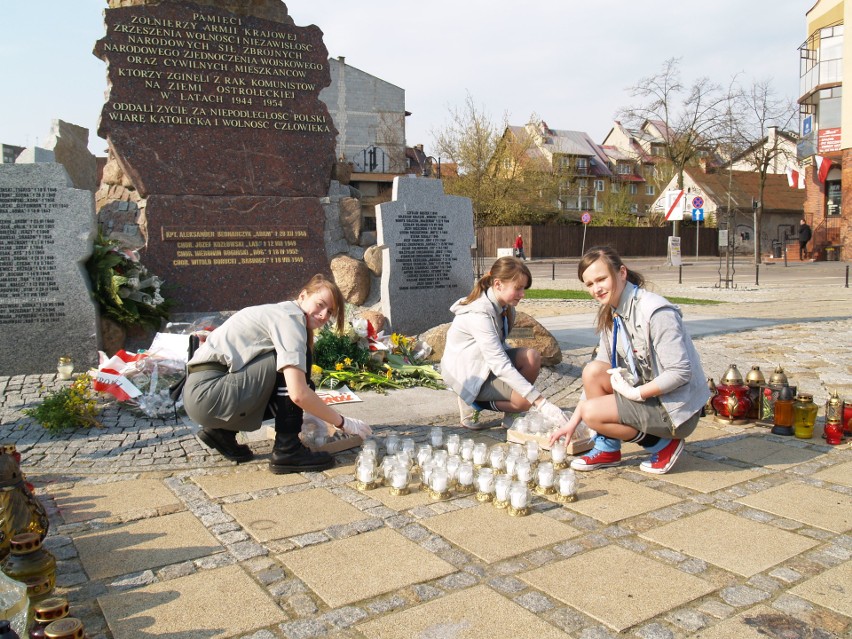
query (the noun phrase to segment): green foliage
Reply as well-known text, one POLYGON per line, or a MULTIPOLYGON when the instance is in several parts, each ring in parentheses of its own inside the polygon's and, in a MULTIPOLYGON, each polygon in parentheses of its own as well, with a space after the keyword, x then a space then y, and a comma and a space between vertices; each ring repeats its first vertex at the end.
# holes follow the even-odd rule
POLYGON ((67 428, 86 428, 94 426, 101 427, 100 423, 96 418, 100 409, 96 401, 96 395, 91 386, 92 380, 88 374, 82 374, 69 386, 49 394, 40 404, 33 408, 24 409, 22 413, 33 418, 49 431, 60 431, 67 428))
POLYGON ((99 234, 95 242, 92 255, 87 263, 87 269, 91 280, 94 300, 98 303, 101 314, 124 326, 134 326, 139 325, 156 330, 167 317, 171 303, 161 295, 162 282, 158 277, 151 275, 140 261, 137 252, 121 248, 120 244, 99 234))
POLYGON ((348 359, 351 365, 362 367, 366 365, 370 357, 368 350, 361 347, 357 341, 353 341, 349 334, 339 334, 325 326, 319 333, 314 344, 313 360, 316 365, 323 369, 335 369, 336 365, 343 363, 348 359))

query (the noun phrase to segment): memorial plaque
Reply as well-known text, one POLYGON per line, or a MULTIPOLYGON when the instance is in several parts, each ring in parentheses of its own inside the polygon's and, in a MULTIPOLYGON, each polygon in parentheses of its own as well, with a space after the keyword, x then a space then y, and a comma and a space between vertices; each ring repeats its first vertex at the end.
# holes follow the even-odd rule
POLYGON ((166 281, 167 292, 175 302, 174 312, 236 310, 246 306, 276 302, 295 297, 310 277, 317 273, 330 274, 323 238, 324 214, 318 198, 162 196, 157 195, 147 198, 147 213, 149 220, 149 244, 141 253, 143 264, 166 281))
POLYGON ((96 308, 92 300, 85 264, 92 251, 95 228, 93 193, 86 190, 73 189, 68 174, 61 164, 0 164, 0 324, 2 331, 0 342, 0 375, 55 373, 59 356, 71 355, 79 372, 97 363, 98 323, 96 308))
POLYGON ((445 195, 441 180, 419 178, 395 177, 393 187, 393 201, 377 206, 378 244, 383 247, 383 265, 381 283, 382 311, 395 331, 407 334, 417 334, 453 318, 448 308, 457 300, 468 295, 473 285, 473 272, 470 248, 474 241, 472 204, 469 198, 445 195))
POLYGON ((108 63, 109 94, 102 111, 98 134, 107 139, 116 157, 140 194, 311 196, 326 196, 334 157, 336 128, 318 93, 330 83, 326 49, 318 26, 295 27, 290 19, 281 22, 235 14, 223 8, 186 2, 166 2, 105 10, 106 36, 95 45, 95 55, 108 63))

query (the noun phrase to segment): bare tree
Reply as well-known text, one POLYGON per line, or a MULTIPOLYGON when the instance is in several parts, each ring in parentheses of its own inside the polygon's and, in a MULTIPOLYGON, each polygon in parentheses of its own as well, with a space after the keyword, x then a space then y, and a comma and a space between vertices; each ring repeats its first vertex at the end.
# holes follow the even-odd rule
MULTIPOLYGON (((637 99, 639 104, 621 109, 621 117, 642 128, 648 122, 658 128, 664 142, 665 156, 677 175, 677 188, 683 188, 683 176, 685 167, 695 162, 702 153, 712 148, 720 125, 724 122, 725 105, 731 99, 719 86, 704 76, 687 87, 680 78, 680 58, 669 58, 656 74, 640 79, 638 83, 629 89, 633 98, 637 99)), ((677 224, 673 233, 677 234, 677 224)))
POLYGON ((734 145, 743 149, 736 158, 731 158, 732 163, 736 160, 749 166, 758 174, 757 208, 755 212, 754 245, 754 265, 760 264, 761 245, 761 225, 764 207, 764 192, 767 176, 773 167, 792 159, 784 142, 784 138, 776 133, 784 133, 797 116, 798 110, 792 100, 779 97, 776 93, 770 80, 753 81, 749 88, 738 92, 734 105, 736 116, 733 120, 734 145))
POLYGON ((457 166, 457 175, 447 175, 444 179, 446 193, 472 198, 476 226, 537 223, 548 220, 555 213, 554 178, 551 168, 530 153, 535 144, 528 135, 514 135, 508 124, 508 118, 504 115, 502 125, 496 124, 484 110, 476 105, 469 94, 462 109, 451 108, 449 123, 441 130, 432 132, 437 153, 457 166))

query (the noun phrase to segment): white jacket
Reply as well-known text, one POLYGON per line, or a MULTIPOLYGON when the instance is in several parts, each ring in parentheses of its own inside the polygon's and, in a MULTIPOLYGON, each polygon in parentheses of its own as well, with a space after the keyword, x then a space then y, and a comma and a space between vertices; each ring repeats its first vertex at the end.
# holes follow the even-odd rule
MULTIPOLYGON (((490 372, 504 381, 515 391, 532 403, 542 394, 518 372, 506 353, 506 346, 501 337, 501 309, 493 299, 490 289, 476 300, 466 305, 461 304, 462 298, 449 308, 456 315, 447 334, 445 350, 441 362, 441 373, 444 380, 466 403, 473 404, 490 372)), ((509 306, 510 311, 514 317, 514 309, 509 306)))

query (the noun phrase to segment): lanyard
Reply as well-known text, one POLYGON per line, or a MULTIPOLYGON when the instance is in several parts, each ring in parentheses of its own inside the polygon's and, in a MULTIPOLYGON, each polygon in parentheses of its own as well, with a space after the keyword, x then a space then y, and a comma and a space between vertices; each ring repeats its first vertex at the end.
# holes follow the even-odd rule
POLYGON ((620 321, 618 316, 614 314, 613 319, 613 340, 611 352, 611 368, 617 368, 617 340, 618 332, 620 321))

